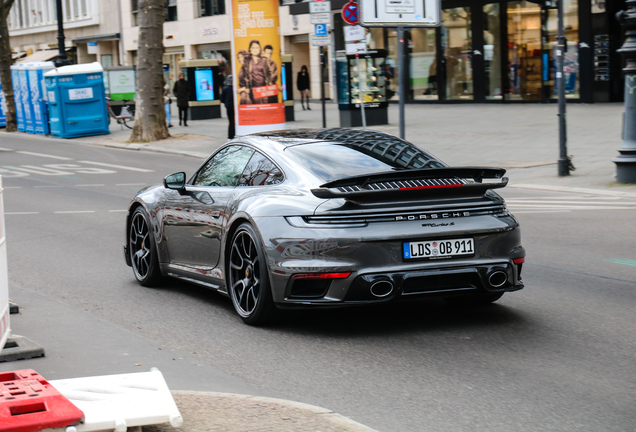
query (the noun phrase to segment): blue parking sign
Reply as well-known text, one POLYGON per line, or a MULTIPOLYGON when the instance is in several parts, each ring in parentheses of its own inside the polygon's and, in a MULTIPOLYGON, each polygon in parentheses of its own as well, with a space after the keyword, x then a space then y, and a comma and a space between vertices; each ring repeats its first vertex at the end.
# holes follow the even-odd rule
POLYGON ((317 36, 326 36, 328 35, 327 24, 315 24, 315 30, 314 34, 317 36))

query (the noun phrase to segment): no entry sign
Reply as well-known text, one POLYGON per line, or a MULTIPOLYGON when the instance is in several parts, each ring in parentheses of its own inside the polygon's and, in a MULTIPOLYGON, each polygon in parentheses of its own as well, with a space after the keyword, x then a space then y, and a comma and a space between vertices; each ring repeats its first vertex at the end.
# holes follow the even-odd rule
POLYGON ((352 25, 357 25, 359 18, 358 7, 357 3, 349 2, 343 7, 342 12, 342 16, 344 21, 352 25))

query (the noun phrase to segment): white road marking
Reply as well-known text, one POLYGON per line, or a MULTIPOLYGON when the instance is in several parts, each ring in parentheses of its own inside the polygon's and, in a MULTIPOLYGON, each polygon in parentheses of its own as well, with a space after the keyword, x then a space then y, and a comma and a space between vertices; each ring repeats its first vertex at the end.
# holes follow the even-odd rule
POLYGON ((6 152, 14 151, 13 149, 1 148, 0 147, 0 151, 8 151, 6 152))
POLYGON ((39 186, 34 186, 34 188, 62 188, 65 186, 59 185, 43 185, 39 186))
POLYGON ((32 152, 24 151, 16 151, 16 153, 18 153, 28 155, 50 158, 62 160, 73 160, 72 158, 57 156, 32 152))
POLYGON ((153 170, 151 170, 133 167, 124 166, 111 164, 97 162, 89 161, 77 161, 81 163, 82 163, 95 165, 121 169, 126 170, 142 172, 156 172, 153 170))
POLYGON ((126 212, 129 210, 109 210, 108 212, 110 213, 121 212, 126 212))
POLYGON ((40 212, 6 212, 3 214, 8 215, 27 215, 36 214, 40 214, 40 212))
POLYGON ((101 187, 106 186, 103 184, 77 184, 76 187, 101 187))
POLYGON ((95 211, 55 211, 52 213, 57 214, 68 214, 85 213, 95 213, 95 211))
POLYGON ((20 189, 23 187, 4 187, 4 189, 20 189))

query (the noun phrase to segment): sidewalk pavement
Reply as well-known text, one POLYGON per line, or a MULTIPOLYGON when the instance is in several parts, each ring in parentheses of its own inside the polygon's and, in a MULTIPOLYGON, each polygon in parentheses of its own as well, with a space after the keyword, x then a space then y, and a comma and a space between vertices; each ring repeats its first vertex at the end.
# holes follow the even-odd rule
MULTIPOLYGON (((175 429, 168 425, 144 427, 145 432, 270 431, 372 431, 366 427, 330 410, 300 403, 262 397, 257 390, 191 358, 179 357, 175 363, 174 353, 164 351, 153 342, 92 316, 71 311, 61 302, 12 287, 12 297, 32 315, 26 322, 19 316, 12 319, 13 330, 30 338, 48 341, 47 358, 0 364, 0 370, 33 368, 49 379, 131 372, 130 365, 156 366, 162 371, 171 389, 186 388, 195 391, 172 391, 184 419, 184 425, 175 429), (85 349, 97 337, 111 357, 105 366, 102 352, 87 353, 85 349), (42 310, 45 302, 58 304, 53 310, 42 310), (50 323, 58 323, 66 332, 61 332, 50 323), (64 359, 75 357, 73 364, 64 359)), ((615 183, 616 166, 612 161, 621 145, 622 104, 569 104, 568 109, 568 152, 576 168, 567 178, 556 175, 559 151, 557 106, 553 104, 512 104, 446 105, 407 105, 406 110, 406 139, 434 154, 452 166, 495 166, 507 169, 511 187, 527 188, 636 197, 636 185, 619 185, 615 183)), ((85 145, 96 145, 185 155, 203 159, 227 140, 227 118, 189 122, 189 127, 178 127, 178 119, 173 117, 172 139, 142 144, 127 144, 131 131, 112 123, 110 135, 66 140, 85 145)), ((310 111, 296 110, 296 121, 287 123, 287 128, 316 128, 322 126, 321 104, 313 103, 310 111)), ((392 104, 389 108, 389 124, 372 128, 398 135, 398 107, 392 104)), ((327 127, 339 127, 337 105, 328 102, 326 109, 327 127)), ((7 138, 0 132, 0 142, 7 138)), ((50 141, 55 138, 39 137, 50 141)))
MULTIPOLYGON (((568 104, 567 118, 568 152, 576 169, 568 177, 558 177, 557 162, 559 155, 557 104, 446 104, 440 105, 418 104, 407 105, 405 111, 406 139, 439 157, 451 166, 494 166, 506 168, 511 187, 527 187, 560 190, 590 189, 601 194, 636 196, 636 185, 620 185, 615 182, 616 166, 611 160, 619 155, 617 150, 622 144, 621 136, 623 105, 619 103, 606 104, 568 104)), ((141 144, 126 144, 131 131, 112 123, 110 135, 74 139, 78 142, 138 150, 173 153, 204 158, 226 141, 228 122, 224 111, 222 119, 188 121, 189 127, 178 126, 178 119, 173 116, 174 127, 169 129, 172 137, 166 140, 141 144)), ((295 113, 296 121, 286 123, 289 129, 322 127, 321 103, 313 102, 312 110, 302 111, 297 104, 295 113)), ((398 105, 392 104, 389 108, 389 125, 375 126, 371 128, 399 135, 398 105)), ((340 127, 337 105, 329 101, 326 105, 326 127, 340 127)))

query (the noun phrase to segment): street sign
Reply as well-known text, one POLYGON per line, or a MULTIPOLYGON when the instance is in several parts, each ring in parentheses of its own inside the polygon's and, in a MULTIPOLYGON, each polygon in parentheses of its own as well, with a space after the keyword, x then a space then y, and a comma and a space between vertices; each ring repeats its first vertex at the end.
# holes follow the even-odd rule
POLYGON ((347 55, 366 53, 367 51, 366 43, 362 42, 363 43, 347 43, 345 44, 346 52, 347 55))
POLYGON ((358 24, 359 16, 358 4, 353 2, 349 2, 343 7, 342 12, 342 16, 345 22, 350 23, 348 24, 354 25, 358 24))
POLYGON ((315 24, 315 28, 314 35, 319 36, 328 36, 328 25, 326 24, 315 24))
POLYGON ((364 40, 366 36, 366 32, 364 28, 358 25, 354 26, 347 26, 343 27, 344 32, 344 36, 345 42, 351 42, 364 40))
POLYGON ((330 45, 331 41, 331 40, 330 36, 323 36, 311 35, 311 42, 312 46, 326 46, 330 45))
POLYGON ((309 3, 309 9, 311 14, 315 13, 319 13, 330 12, 331 10, 331 6, 330 1, 313 1, 309 3))
POLYGON ((324 12, 326 13, 318 13, 310 14, 310 20, 311 24, 329 24, 331 19, 330 15, 332 15, 328 12, 324 12))
POLYGON ((400 26, 409 27, 435 27, 441 25, 441 0, 358 0, 360 25, 367 27, 396 27, 400 26))

